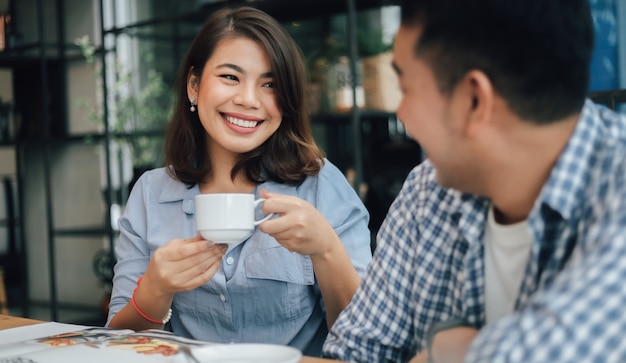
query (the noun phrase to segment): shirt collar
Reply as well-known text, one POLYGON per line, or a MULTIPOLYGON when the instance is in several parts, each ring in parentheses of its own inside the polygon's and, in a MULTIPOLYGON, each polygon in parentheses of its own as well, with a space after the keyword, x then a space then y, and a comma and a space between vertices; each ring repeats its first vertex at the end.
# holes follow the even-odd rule
MULTIPOLYGON (((536 214, 543 203, 568 220, 575 214, 579 199, 582 198, 585 186, 595 160, 595 151, 602 144, 601 135, 604 127, 599 115, 598 109, 591 101, 587 100, 583 108, 573 134, 565 147, 542 190, 531 215, 536 214)), ((452 214, 465 238, 469 241, 480 240, 482 236, 484 223, 488 209, 491 203, 488 199, 455 191, 449 190, 449 195, 453 200, 451 204, 455 206, 456 212, 452 214)))
POLYGON ((540 211, 541 205, 545 204, 558 213, 566 220, 575 216, 577 212, 576 208, 580 205, 580 198, 584 198, 584 188, 597 161, 597 149, 601 147, 604 130, 604 126, 601 120, 598 109, 591 101, 587 99, 580 115, 573 133, 557 161, 551 173, 540 194, 539 198, 531 215, 540 211))
POLYGON ((199 194, 199 188, 198 184, 193 185, 191 188, 187 185, 170 177, 167 183, 163 188, 159 196, 158 203, 166 203, 182 201, 182 209, 185 214, 195 214, 195 201, 194 203, 195 196, 199 194))

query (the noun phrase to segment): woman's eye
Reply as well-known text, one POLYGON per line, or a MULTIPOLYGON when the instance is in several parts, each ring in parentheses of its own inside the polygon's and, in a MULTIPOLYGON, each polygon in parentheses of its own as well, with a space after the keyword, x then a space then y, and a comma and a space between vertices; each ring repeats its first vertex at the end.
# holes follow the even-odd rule
POLYGON ((264 84, 263 87, 266 88, 274 88, 274 82, 268 82, 264 84))
POLYGON ((224 74, 224 75, 219 76, 228 80, 234 81, 238 81, 238 78, 236 76, 228 74, 224 74))

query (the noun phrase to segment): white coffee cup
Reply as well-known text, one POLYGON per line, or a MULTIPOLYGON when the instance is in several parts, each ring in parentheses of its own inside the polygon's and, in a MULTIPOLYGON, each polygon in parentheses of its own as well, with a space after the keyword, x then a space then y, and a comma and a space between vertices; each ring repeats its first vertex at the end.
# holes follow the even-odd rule
POLYGON ((242 241, 251 235, 257 225, 271 218, 273 214, 270 214, 259 220, 255 220, 255 209, 265 200, 264 198, 256 199, 253 194, 239 193, 212 193, 210 194, 200 194, 195 197, 195 215, 197 228, 201 235, 207 240, 217 243, 237 243, 242 241))

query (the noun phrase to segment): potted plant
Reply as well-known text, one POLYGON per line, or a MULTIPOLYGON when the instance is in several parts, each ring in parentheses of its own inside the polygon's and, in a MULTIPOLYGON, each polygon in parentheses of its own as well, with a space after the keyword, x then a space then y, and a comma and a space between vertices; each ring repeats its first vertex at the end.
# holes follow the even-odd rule
MULTIPOLYGON (((103 127, 108 122, 109 131, 113 141, 121 150, 128 150, 121 155, 128 154, 132 165, 133 169, 141 171, 158 166, 163 165, 163 134, 171 113, 173 101, 173 95, 162 74, 153 68, 143 66, 139 69, 131 69, 120 62, 115 62, 107 68, 107 72, 113 72, 113 76, 107 78, 115 80, 108 83, 108 120, 104 120, 104 114, 102 107, 82 101, 78 105, 87 111, 88 117, 103 127)), ((97 48, 90 42, 88 35, 75 40, 75 44, 79 47, 87 62, 95 64, 97 48)), ((154 57, 151 52, 144 53, 143 65, 153 63, 154 57)), ((101 78, 101 72, 97 70, 95 76, 101 78)))
POLYGON ((361 30, 358 34, 358 44, 362 65, 363 87, 365 91, 365 107, 368 109, 395 112, 401 98, 401 94, 396 75, 391 66, 393 57, 392 48, 392 44, 385 43, 383 40, 383 33, 381 28, 370 28, 361 30))

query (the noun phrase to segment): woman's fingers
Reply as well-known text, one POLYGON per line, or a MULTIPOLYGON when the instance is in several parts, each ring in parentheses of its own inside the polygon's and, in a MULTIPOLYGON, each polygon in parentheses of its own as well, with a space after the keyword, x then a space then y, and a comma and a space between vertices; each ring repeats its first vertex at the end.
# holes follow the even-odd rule
POLYGON ((263 208, 263 212, 267 214, 272 213, 279 215, 279 217, 270 219, 260 224, 260 230, 273 236, 291 230, 306 228, 309 221, 311 213, 315 211, 314 207, 307 202, 297 197, 277 194, 272 194, 267 192, 261 191, 261 195, 267 195, 263 208))
POLYGON ((199 235, 192 238, 186 239, 180 239, 174 240, 165 246, 168 252, 167 256, 169 260, 174 261, 183 260, 195 255, 211 250, 215 245, 213 242, 205 240, 199 235))
POLYGON ((201 277, 202 284, 203 284, 212 279, 215 274, 218 270, 221 265, 221 263, 222 259, 218 259, 202 272, 201 277))
POLYGON ((182 291, 186 291, 191 290, 197 287, 202 285, 211 280, 221 265, 222 260, 221 256, 218 258, 210 258, 198 265, 193 268, 186 271, 179 276, 182 278, 181 289, 182 291))
POLYGON ((205 250, 201 250, 197 253, 186 258, 182 264, 181 262, 181 272, 191 271, 192 273, 199 270, 200 273, 204 272, 206 269, 216 261, 220 260, 224 255, 227 246, 223 244, 214 244, 205 250))
POLYGON ((318 210, 312 205, 306 201, 297 197, 270 193, 261 189, 260 195, 266 199, 263 210, 266 214, 272 212, 280 215, 280 217, 271 219, 258 225, 261 231, 270 235, 290 251, 308 255, 317 254, 322 252, 328 250, 330 242, 335 233, 332 227, 318 210))
POLYGON ((187 239, 179 239, 175 240, 156 250, 151 263, 158 275, 162 285, 166 290, 174 292, 188 290, 192 289, 208 281, 204 277, 207 270, 216 265, 210 277, 212 277, 219 267, 227 246, 222 244, 215 244, 205 240, 199 236, 187 239))

